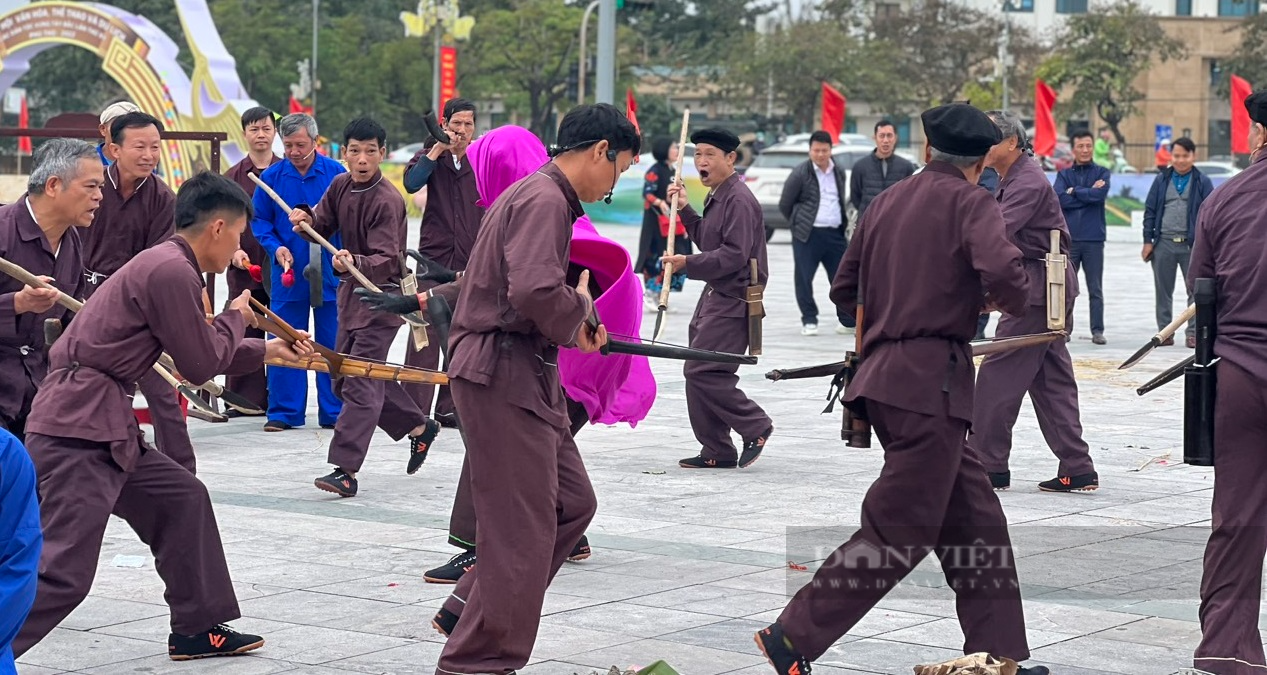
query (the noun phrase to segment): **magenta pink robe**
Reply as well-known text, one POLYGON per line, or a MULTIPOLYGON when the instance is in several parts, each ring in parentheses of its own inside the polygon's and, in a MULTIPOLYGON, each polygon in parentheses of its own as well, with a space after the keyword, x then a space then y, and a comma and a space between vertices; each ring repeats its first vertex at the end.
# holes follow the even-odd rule
MULTIPOLYGON (((633 426, 646 417, 655 399, 656 385, 646 356, 585 354, 573 349, 564 349, 559 354, 560 381, 568 397, 584 405, 592 423, 614 424, 624 422, 633 426)), ((575 222, 572 237, 570 261, 588 269, 602 291, 595 301, 595 307, 609 333, 630 336, 639 336, 642 313, 642 287, 633 269, 628 251, 621 245, 600 235, 586 215, 575 222)), ((467 154, 475 173, 482 206, 490 206, 507 187, 550 161, 541 141, 527 129, 516 126, 503 126, 489 132, 472 143, 467 154)))

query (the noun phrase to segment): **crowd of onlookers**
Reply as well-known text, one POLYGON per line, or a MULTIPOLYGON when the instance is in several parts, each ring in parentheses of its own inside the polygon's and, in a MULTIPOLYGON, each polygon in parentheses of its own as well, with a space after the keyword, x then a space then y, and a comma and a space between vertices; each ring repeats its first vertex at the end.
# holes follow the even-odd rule
MULTIPOLYGON (((818 333, 818 309, 811 286, 819 266, 833 277, 848 244, 851 209, 855 214, 853 222, 860 222, 868 205, 877 195, 918 170, 913 164, 895 153, 897 136, 894 124, 882 119, 874 128, 875 151, 855 163, 849 174, 832 160, 832 136, 821 130, 811 136, 809 158, 793 170, 786 182, 779 206, 792 231, 796 297, 801 314, 802 336, 818 333)), ((1195 166, 1196 146, 1190 138, 1178 138, 1170 144, 1169 165, 1159 169, 1145 201, 1142 259, 1151 264, 1155 283, 1157 328, 1170 324, 1177 269, 1186 277, 1198 210, 1213 189, 1211 180, 1195 166)), ((1084 128, 1071 134, 1072 165, 1056 172, 1054 185, 1070 234, 1069 262, 1084 276, 1082 294, 1088 296, 1090 328, 1094 345, 1106 345, 1103 294, 1104 248, 1107 233, 1106 208, 1112 177, 1106 150, 1107 141, 1084 128)), ((987 168, 978 185, 995 193, 999 176, 987 168)), ((838 334, 853 333, 853 318, 838 312, 838 334)), ((1192 322, 1186 326, 1186 344, 1190 349, 1196 344, 1192 322)), ((989 315, 981 315, 977 338, 983 339, 989 315)))

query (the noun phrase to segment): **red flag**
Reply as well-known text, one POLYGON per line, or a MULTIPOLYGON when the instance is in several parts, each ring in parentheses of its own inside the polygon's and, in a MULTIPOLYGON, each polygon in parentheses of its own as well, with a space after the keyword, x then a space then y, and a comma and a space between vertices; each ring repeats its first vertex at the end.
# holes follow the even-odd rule
POLYGON ((637 132, 641 135, 640 127, 636 116, 637 106, 632 88, 627 89, 626 115, 630 122, 634 125, 637 132))
POLYGON ((847 101, 845 96, 825 82, 822 82, 822 91, 821 117, 823 129, 831 135, 833 143, 837 143, 844 125, 846 106, 847 101))
POLYGON ((1252 88, 1249 82, 1234 74, 1231 77, 1231 149, 1234 154, 1248 154, 1250 151, 1248 138, 1251 122, 1244 104, 1245 99, 1252 93, 1252 88))
POLYGON ((1035 133, 1033 143, 1033 149, 1036 154, 1049 157, 1054 154, 1057 142, 1056 124, 1053 111, 1057 98, 1056 92, 1046 83, 1042 79, 1037 79, 1035 85, 1035 133))
POLYGON ((295 114, 299 113, 312 114, 312 108, 304 105, 292 95, 289 101, 289 110, 290 114, 295 114))
MULTIPOLYGON (((19 119, 19 128, 25 129, 29 127, 29 113, 26 95, 22 95, 21 101, 19 119)), ((28 136, 21 136, 18 140, 19 152, 30 155, 32 152, 32 139, 28 136)))

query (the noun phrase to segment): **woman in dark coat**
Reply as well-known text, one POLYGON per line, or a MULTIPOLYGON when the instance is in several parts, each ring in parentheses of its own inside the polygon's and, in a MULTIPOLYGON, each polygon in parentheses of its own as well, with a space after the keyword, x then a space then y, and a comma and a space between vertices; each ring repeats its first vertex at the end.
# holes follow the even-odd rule
MULTIPOLYGON (((659 137, 652 142, 652 152, 655 163, 646 173, 643 191, 644 201, 644 215, 637 262, 634 268, 644 277, 644 285, 648 295, 658 295, 662 287, 662 267, 660 259, 666 251, 670 205, 666 198, 667 190, 673 179, 673 163, 681 149, 669 137, 659 137)), ((692 246, 680 221, 676 228, 674 253, 688 255, 692 253, 692 246)), ((676 271, 671 282, 671 291, 681 291, 686 275, 676 271)))

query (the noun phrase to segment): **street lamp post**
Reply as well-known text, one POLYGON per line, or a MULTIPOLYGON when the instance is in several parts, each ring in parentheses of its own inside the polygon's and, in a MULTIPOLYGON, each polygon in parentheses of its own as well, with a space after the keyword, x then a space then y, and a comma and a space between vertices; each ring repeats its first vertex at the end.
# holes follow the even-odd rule
POLYGON ((1010 12, 1014 10, 1010 0, 1004 0, 1003 7, 1004 26, 999 45, 998 66, 1001 79, 1002 97, 1002 109, 1008 110, 1010 105, 1009 86, 1008 78, 1010 63, 1010 12))
POLYGON ((316 110, 318 73, 317 75, 318 53, 319 25, 319 6, 320 0, 313 0, 312 5, 312 50, 310 67, 311 91, 311 103, 312 113, 315 117, 316 110))
POLYGON ((586 59, 588 21, 593 11, 601 4, 602 0, 592 0, 587 7, 584 13, 581 25, 579 37, 579 59, 577 81, 578 81, 577 92, 577 105, 584 105, 587 66, 586 59))
POLYGON ((599 24, 596 84, 596 102, 612 104, 615 99, 616 39, 616 22, 617 0, 601 0, 599 11, 599 24))

